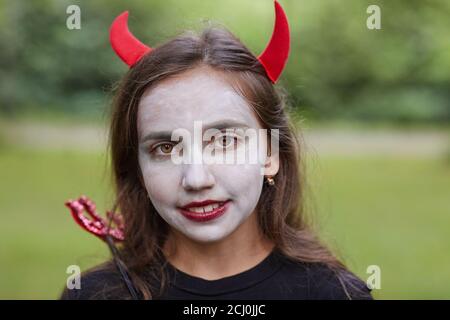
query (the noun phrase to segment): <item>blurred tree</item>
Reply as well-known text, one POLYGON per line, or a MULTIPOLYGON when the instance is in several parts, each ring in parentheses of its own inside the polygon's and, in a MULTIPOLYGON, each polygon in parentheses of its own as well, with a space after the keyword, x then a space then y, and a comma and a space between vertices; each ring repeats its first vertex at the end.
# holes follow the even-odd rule
POLYGON ((330 1, 316 1, 309 5, 297 2, 294 11, 302 12, 303 24, 296 33, 294 45, 294 61, 287 73, 287 85, 295 96, 300 98, 300 104, 318 118, 356 118, 368 120, 450 122, 450 48, 449 35, 450 25, 448 17, 450 13, 450 1, 330 1), (377 4, 381 7, 382 30, 368 30, 366 26, 367 13, 366 9, 369 4, 377 4))

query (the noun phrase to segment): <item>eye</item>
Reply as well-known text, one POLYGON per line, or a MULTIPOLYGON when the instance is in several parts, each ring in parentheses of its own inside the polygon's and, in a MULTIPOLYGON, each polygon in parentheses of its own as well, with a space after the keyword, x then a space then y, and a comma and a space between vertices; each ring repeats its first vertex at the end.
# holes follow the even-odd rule
POLYGON ((223 135, 216 138, 215 139, 215 147, 226 150, 226 149, 230 149, 236 147, 238 143, 239 137, 235 135, 223 135))
POLYGON ((151 151, 151 153, 158 155, 167 155, 171 154, 175 145, 176 144, 164 142, 166 143, 157 144, 151 151))

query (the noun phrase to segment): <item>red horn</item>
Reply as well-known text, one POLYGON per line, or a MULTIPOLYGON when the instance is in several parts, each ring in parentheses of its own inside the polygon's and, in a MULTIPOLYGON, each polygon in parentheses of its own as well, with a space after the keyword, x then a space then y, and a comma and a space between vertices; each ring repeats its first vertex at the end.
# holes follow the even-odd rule
POLYGON ((285 66, 289 55, 290 45, 290 35, 288 21, 285 12, 277 0, 274 1, 275 7, 276 21, 271 39, 264 51, 258 58, 265 69, 268 76, 273 83, 277 81, 285 66))
POLYGON ((110 29, 110 42, 112 47, 116 53, 125 63, 131 67, 147 53, 153 49, 145 45, 132 35, 128 28, 128 11, 125 11, 118 16, 113 22, 110 29))

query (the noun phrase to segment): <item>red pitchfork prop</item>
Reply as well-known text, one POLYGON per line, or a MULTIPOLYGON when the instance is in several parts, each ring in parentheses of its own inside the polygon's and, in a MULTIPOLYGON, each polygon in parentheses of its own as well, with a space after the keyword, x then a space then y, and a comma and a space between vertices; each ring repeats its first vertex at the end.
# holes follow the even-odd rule
POLYGON ((95 203, 87 197, 83 195, 78 200, 68 200, 65 204, 70 210, 73 218, 82 228, 106 242, 109 235, 116 243, 124 240, 123 221, 119 216, 109 211, 106 214, 107 218, 117 227, 111 227, 111 225, 97 213, 95 203), (91 218, 88 218, 84 213, 85 210, 91 218))
POLYGON ((66 201, 65 204, 70 210, 73 218, 82 228, 106 242, 113 256, 116 265, 123 278, 132 298, 136 300, 140 299, 138 292, 129 275, 123 262, 120 260, 118 251, 113 242, 119 242, 124 240, 124 227, 123 220, 117 215, 109 211, 107 211, 106 215, 110 222, 109 223, 97 213, 95 203, 87 197, 83 195, 79 199, 66 201), (91 218, 84 215, 85 210, 91 218), (116 227, 112 228, 110 224, 114 224, 116 227))

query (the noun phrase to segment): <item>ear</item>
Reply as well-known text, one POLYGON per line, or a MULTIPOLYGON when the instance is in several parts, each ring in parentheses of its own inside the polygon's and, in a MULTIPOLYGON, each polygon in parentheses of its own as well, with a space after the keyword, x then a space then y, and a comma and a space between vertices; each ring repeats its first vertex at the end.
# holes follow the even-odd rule
POLYGON ((266 161, 264 167, 264 175, 267 176, 274 176, 278 173, 279 169, 279 156, 278 152, 274 152, 276 153, 272 153, 267 156, 266 161))

